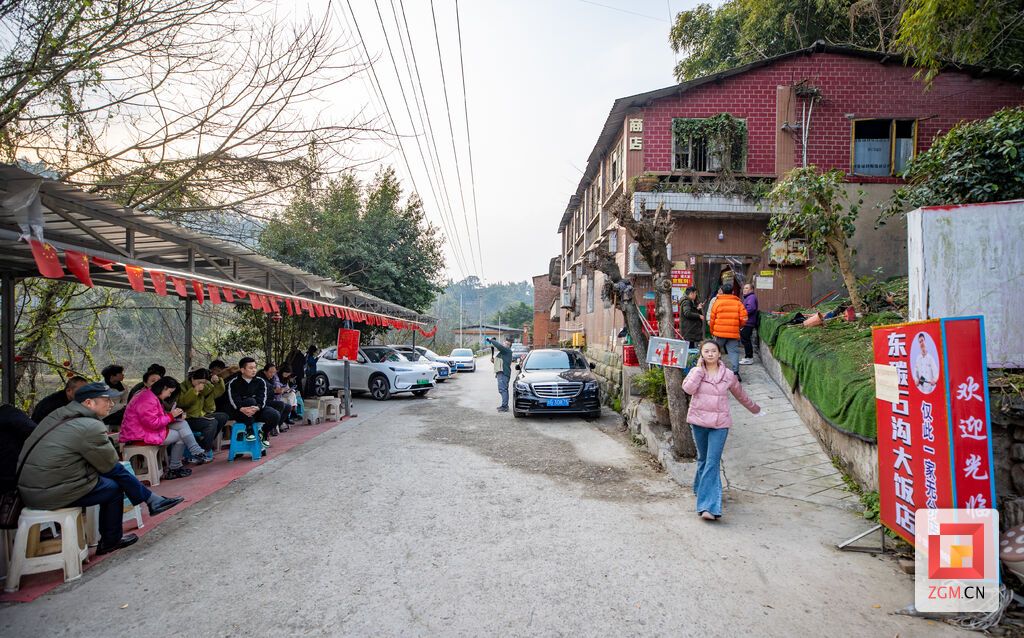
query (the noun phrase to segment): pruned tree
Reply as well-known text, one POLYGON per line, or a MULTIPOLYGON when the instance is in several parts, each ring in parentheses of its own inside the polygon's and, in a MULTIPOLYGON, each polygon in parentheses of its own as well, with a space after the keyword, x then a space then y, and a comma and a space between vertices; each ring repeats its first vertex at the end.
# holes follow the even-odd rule
POLYGON ((855 222, 863 202, 860 191, 856 201, 852 200, 844 185, 845 174, 840 169, 819 173, 815 165, 792 169, 772 190, 767 197, 771 215, 768 226, 767 249, 774 242, 797 238, 806 238, 808 247, 814 254, 824 256, 842 278, 850 296, 851 304, 858 313, 866 311, 860 292, 854 267, 854 252, 849 243, 856 229, 855 222))
MULTIPOLYGON (((614 255, 603 245, 599 244, 586 254, 586 263, 590 269, 603 273, 605 277, 601 291, 602 299, 608 300, 617 309, 622 313, 628 334, 638 353, 646 352, 648 341, 642 322, 640 312, 635 300, 633 284, 628 280, 622 277, 620 269, 614 255)), ((645 369, 649 366, 642 357, 639 364, 645 369)))

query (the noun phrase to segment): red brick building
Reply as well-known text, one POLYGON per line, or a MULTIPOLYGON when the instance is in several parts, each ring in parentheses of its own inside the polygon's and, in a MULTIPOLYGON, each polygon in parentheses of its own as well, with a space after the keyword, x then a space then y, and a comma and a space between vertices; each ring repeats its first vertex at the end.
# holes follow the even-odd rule
POLYGON ((731 270, 739 280, 756 283, 762 308, 774 309, 789 303, 804 304, 842 285, 827 268, 813 275, 800 260, 806 254, 798 244, 773 247, 783 253, 773 260, 764 246, 768 216, 750 188, 715 194, 723 160, 702 138, 678 136, 675 121, 700 120, 725 113, 746 123, 746 138, 741 161, 732 163, 738 181, 775 180, 802 164, 845 171, 851 190, 863 189, 866 196, 854 241, 860 273, 882 268, 888 275, 906 273, 905 229, 891 222, 882 232, 873 228, 878 210, 873 205, 886 201, 902 180, 897 176, 910 158, 927 149, 934 138, 961 120, 985 118, 1000 108, 1024 104, 1024 77, 1019 73, 966 68, 944 70, 928 89, 900 59, 871 52, 819 45, 670 87, 616 100, 587 163, 586 171, 558 226, 562 241, 560 271, 563 338, 583 330, 590 346, 610 348, 622 324, 621 316, 599 297, 604 275, 588 271, 582 258, 591 247, 603 242, 617 257, 622 274, 632 277, 641 302, 652 285, 630 235, 613 220, 608 208, 620 197, 626 197, 635 215, 663 204, 677 220, 669 252, 684 279, 691 278, 704 299, 715 289, 723 270, 731 270), (636 176, 654 179, 633 189, 636 176))
POLYGON ((550 274, 547 273, 533 277, 534 295, 534 313, 532 346, 537 348, 557 346, 559 342, 559 285, 552 283, 550 274))

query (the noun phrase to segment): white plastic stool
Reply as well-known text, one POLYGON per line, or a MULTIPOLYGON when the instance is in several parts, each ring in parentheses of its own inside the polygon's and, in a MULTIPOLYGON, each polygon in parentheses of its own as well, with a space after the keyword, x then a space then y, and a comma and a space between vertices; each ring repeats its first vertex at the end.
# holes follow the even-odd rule
POLYGON ((151 445, 126 445, 123 452, 124 460, 131 462, 134 473, 140 482, 148 482, 152 488, 159 485, 166 459, 166 447, 162 445, 157 446, 151 445), (141 456, 145 462, 145 469, 141 468, 134 460, 141 456))
POLYGON ((5 583, 4 592, 16 592, 20 587, 20 580, 23 575, 63 569, 65 582, 80 578, 82 573, 82 562, 88 560, 88 552, 81 508, 75 507, 53 510, 44 510, 24 508, 21 513, 15 537, 10 566, 5 583), (57 523, 60 527, 60 540, 40 542, 40 527, 47 523, 57 523), (42 553, 50 549, 56 550, 49 553, 42 553))
POLYGON ((319 400, 318 410, 323 421, 325 422, 336 421, 340 419, 341 400, 337 398, 321 397, 319 400))
POLYGON ((318 410, 319 403, 316 403, 317 407, 308 407, 304 410, 303 419, 303 424, 308 425, 314 425, 320 423, 319 408, 318 410))

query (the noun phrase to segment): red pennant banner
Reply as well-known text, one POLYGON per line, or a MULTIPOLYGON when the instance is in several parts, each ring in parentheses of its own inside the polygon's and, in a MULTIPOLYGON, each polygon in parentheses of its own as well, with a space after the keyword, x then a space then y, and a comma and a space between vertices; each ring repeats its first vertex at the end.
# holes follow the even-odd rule
POLYGON ((157 295, 162 296, 166 296, 167 292, 166 279, 165 273, 157 271, 151 270, 149 272, 150 280, 157 295))
POLYGON ((248 291, 243 290, 239 289, 234 290, 236 296, 240 299, 246 299, 249 295, 248 291))
POLYGON ((289 316, 293 315, 293 311, 292 302, 290 298, 285 298, 286 311, 289 316))
POLYGON ((197 300, 200 305, 204 304, 205 297, 205 293, 203 283, 199 281, 193 280, 192 283, 193 290, 195 294, 197 300))
POLYGON ((260 299, 260 303, 263 311, 268 314, 273 312, 271 301, 270 297, 263 295, 259 295, 260 299))
POLYGON ((311 302, 306 301, 302 302, 304 307, 310 317, 315 317, 316 315, 315 311, 314 306, 311 302))
POLYGON ((126 265, 125 268, 130 285, 135 292, 145 292, 144 269, 141 267, 126 265))
POLYGON ((252 293, 249 298, 250 303, 253 309, 257 309, 257 310, 261 309, 260 300, 258 295, 252 293))
POLYGON ((102 269, 109 271, 113 271, 114 262, 110 260, 104 259, 99 257, 93 256, 91 260, 93 264, 102 269))
POLYGON ((230 288, 224 287, 222 291, 224 299, 227 303, 234 303, 234 294, 230 288))
POLYGON ((207 286, 209 296, 212 304, 217 305, 221 304, 221 300, 220 291, 217 285, 209 284, 207 286))
POLYGON ((185 280, 181 278, 174 276, 169 277, 176 292, 179 296, 183 298, 187 298, 188 296, 185 280))
POLYGON ((324 315, 324 310, 322 305, 317 303, 314 307, 316 316, 319 317, 323 317, 324 315))
POLYGON ((65 266, 69 272, 73 275, 83 284, 91 288, 94 286, 90 276, 89 267, 89 256, 75 251, 65 250, 65 266))
POLYGON ((270 300, 274 313, 279 314, 280 314, 280 309, 278 301, 278 298, 274 297, 273 296, 270 300))
POLYGON ((62 267, 56 250, 52 245, 40 242, 34 239, 29 239, 30 248, 40 274, 48 278, 60 279, 65 275, 62 267))

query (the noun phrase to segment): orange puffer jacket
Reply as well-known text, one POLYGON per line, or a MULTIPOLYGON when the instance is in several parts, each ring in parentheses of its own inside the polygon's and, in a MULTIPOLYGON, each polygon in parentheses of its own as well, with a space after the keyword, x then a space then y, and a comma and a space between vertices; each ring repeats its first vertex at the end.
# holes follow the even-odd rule
POLYGON ((747 312, 742 301, 733 294, 719 294, 713 307, 709 321, 709 328, 713 336, 729 339, 740 339, 740 329, 746 322, 748 318, 747 312))

